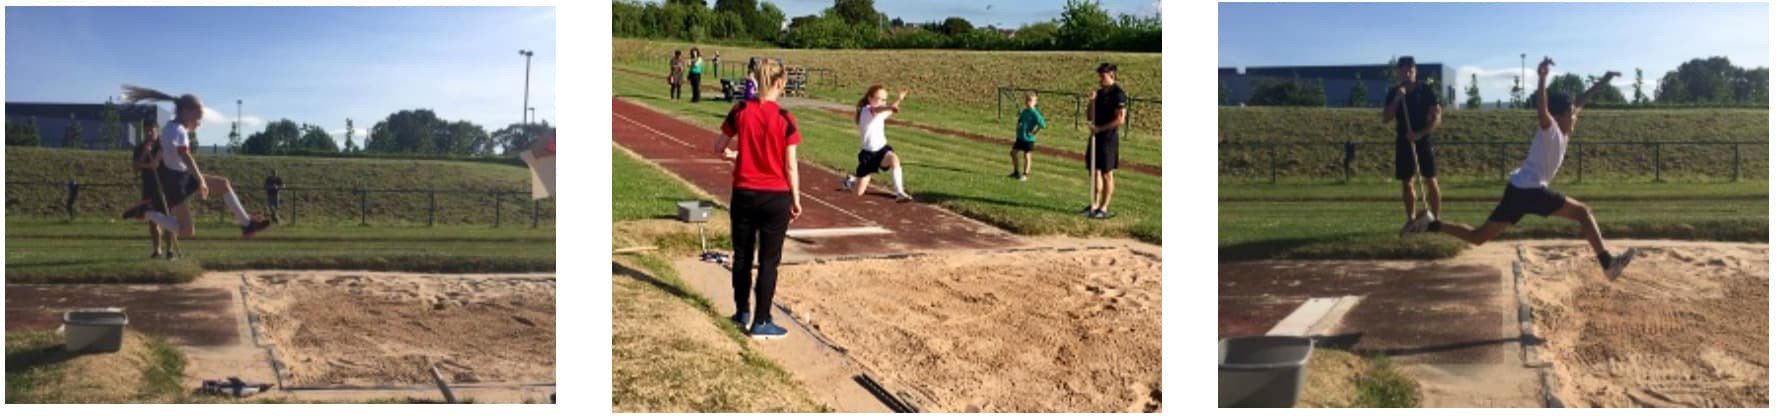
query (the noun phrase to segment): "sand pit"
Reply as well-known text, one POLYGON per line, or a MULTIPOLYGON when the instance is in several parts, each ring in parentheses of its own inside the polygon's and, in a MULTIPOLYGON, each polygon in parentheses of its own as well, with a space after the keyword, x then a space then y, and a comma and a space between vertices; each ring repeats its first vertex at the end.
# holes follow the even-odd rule
POLYGON ((1161 261, 1156 257, 1122 248, 1069 251, 1040 250, 1003 253, 942 254, 905 259, 840 261, 784 267, 777 300, 873 372, 887 388, 926 412, 1110 412, 1159 410, 1161 399, 1161 261))
POLYGON ((1525 247, 1525 295, 1535 312, 1536 334, 1547 341, 1539 357, 1553 363, 1558 382, 1553 391, 1566 406, 1581 407, 1768 407, 1768 246, 1761 244, 1654 242, 1645 244, 1619 243, 1645 248, 1621 278, 1613 282, 1603 277, 1589 248, 1581 243, 1529 245, 1525 247))
POLYGON ((347 385, 358 386, 431 384, 424 367, 433 362, 451 383, 534 383, 555 381, 555 285, 553 276, 420 275, 399 273, 345 272, 257 272, 246 275, 247 307, 260 318, 256 328, 286 367, 286 383, 293 386, 347 385))

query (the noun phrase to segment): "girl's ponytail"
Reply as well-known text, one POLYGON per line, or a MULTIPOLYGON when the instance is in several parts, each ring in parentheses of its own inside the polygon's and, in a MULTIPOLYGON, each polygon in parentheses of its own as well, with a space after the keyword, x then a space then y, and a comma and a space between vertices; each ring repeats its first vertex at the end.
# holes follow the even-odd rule
POLYGON ((189 111, 197 111, 201 118, 203 106, 196 95, 186 94, 176 97, 154 89, 127 84, 122 86, 123 90, 123 101, 134 103, 145 101, 170 101, 175 103, 175 115, 185 114, 189 111))

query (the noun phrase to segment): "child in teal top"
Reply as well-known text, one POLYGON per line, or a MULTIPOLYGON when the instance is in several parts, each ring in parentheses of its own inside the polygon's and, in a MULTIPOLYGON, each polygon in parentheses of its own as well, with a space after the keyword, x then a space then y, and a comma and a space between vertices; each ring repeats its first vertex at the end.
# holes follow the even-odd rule
POLYGON ((1040 112, 1036 109, 1037 97, 1036 92, 1028 92, 1025 98, 1025 109, 1020 113, 1014 142, 1011 153, 1012 162, 1014 170, 1008 177, 1022 181, 1027 180, 1032 159, 1031 154, 1035 144, 1035 137, 1040 130, 1046 127, 1046 123, 1040 112), (1022 169, 1017 168, 1020 157, 1020 151, 1023 164, 1022 169))

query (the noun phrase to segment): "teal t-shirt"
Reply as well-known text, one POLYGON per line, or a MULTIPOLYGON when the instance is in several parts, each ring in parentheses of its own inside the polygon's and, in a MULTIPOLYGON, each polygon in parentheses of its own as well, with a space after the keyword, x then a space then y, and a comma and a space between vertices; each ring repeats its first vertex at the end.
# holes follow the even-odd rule
POLYGON ((1027 108, 1022 111, 1019 116, 1016 137, 1018 141, 1030 142, 1034 142, 1035 138, 1031 133, 1035 127, 1047 128, 1046 123, 1042 115, 1034 108, 1027 108))
POLYGON ((699 57, 693 59, 690 65, 689 73, 699 75, 703 72, 703 59, 699 57))

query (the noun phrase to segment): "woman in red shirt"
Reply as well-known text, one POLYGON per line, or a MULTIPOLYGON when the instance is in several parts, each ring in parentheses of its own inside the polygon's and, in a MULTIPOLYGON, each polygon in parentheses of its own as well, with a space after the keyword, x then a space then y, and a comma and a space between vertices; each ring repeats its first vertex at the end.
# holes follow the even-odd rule
POLYGON ((729 205, 732 241, 735 251, 732 279, 737 313, 730 319, 754 338, 769 339, 788 335, 785 329, 771 322, 771 308, 782 249, 789 223, 802 213, 797 167, 796 148, 801 139, 794 117, 775 102, 784 90, 786 76, 781 61, 763 60, 754 68, 753 75, 761 84, 756 100, 741 101, 731 109, 722 125, 722 136, 716 141, 716 152, 734 161, 732 198, 729 205), (752 270, 756 259, 758 268, 757 283, 753 282, 752 270), (749 298, 755 294, 756 302, 749 313, 749 298))

